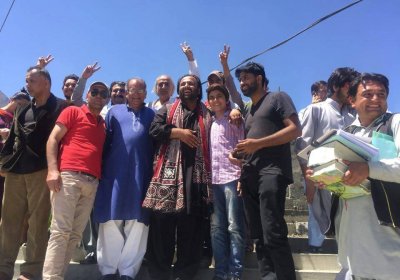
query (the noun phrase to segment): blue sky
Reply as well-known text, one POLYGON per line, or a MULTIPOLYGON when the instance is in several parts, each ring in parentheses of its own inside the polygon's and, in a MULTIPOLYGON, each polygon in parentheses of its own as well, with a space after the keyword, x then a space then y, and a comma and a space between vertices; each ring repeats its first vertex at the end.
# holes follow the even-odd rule
MULTIPOLYGON (((155 78, 161 74, 170 74, 176 82, 178 77, 187 72, 188 66, 179 44, 185 40, 191 45, 200 68, 201 79, 205 80, 208 73, 215 69, 221 69, 218 54, 226 43, 231 46, 230 65, 234 66, 246 58, 283 40, 304 28, 319 18, 350 3, 343 0, 245 0, 196 0, 154 0, 150 1, 128 0, 104 1, 99 0, 69 1, 40 0, 36 1, 17 0, 0 35, 0 90, 10 95, 23 86, 27 67, 35 63, 39 56, 51 54, 56 58, 48 67, 53 80, 52 92, 62 97, 61 86, 64 75, 72 73, 80 74, 87 64, 98 61, 102 68, 90 80, 101 80, 109 83, 114 80, 126 80, 134 75, 144 78, 148 85, 147 101, 156 98, 151 91, 155 78)), ((353 67, 362 72, 375 72, 385 74, 390 80, 389 110, 400 112, 400 28, 400 2, 396 0, 365 0, 360 3, 324 22, 286 44, 255 59, 265 66, 271 90, 283 89, 291 96, 298 110, 310 103, 310 85, 317 80, 326 80, 335 68, 346 66, 353 67)), ((0 5, 0 21, 4 19, 12 0, 1 0, 0 5)))

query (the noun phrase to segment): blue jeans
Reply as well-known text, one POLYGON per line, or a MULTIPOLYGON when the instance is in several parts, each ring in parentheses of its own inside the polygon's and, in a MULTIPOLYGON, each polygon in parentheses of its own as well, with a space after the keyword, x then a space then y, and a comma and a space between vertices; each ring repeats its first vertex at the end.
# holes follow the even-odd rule
POLYGON ((243 267, 244 245, 244 238, 245 234, 244 229, 244 215, 242 198, 237 196, 237 180, 224 184, 213 184, 214 211, 211 217, 211 236, 212 246, 215 262, 215 276, 225 279, 232 276, 241 277, 243 267))
POLYGON ((308 204, 308 209, 309 213, 308 220, 308 243, 310 246, 321 247, 326 236, 322 234, 318 223, 314 216, 311 204, 308 204))

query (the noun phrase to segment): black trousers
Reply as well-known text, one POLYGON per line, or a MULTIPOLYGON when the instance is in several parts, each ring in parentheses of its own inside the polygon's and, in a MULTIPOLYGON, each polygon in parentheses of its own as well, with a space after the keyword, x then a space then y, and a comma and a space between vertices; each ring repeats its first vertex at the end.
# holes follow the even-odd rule
POLYGON ((4 189, 4 184, 5 178, 1 176, 0 177, 0 222, 1 220, 1 216, 2 204, 4 189))
POLYGON ((194 278, 199 268, 202 255, 203 234, 204 218, 199 216, 189 215, 184 213, 176 214, 168 214, 153 212, 150 217, 150 221, 148 245, 146 256, 148 263, 148 273, 151 279, 166 280, 170 279, 172 271, 174 279, 177 278, 190 280, 194 278), (175 243, 177 252, 177 259, 172 270, 171 267, 175 251, 175 243))
POLYGON ((260 273, 263 280, 289 280, 296 279, 294 264, 289 243, 287 238, 288 230, 284 217, 285 202, 287 183, 284 176, 273 174, 265 174, 261 175, 256 172, 245 172, 242 178, 243 196, 245 208, 245 212, 249 222, 251 237, 256 241, 256 250, 260 273))

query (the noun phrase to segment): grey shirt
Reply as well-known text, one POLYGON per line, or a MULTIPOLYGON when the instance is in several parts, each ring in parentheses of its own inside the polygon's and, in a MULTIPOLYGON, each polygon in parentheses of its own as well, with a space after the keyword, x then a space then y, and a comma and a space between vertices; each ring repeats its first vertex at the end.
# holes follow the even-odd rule
MULTIPOLYGON (((344 128, 351 124, 354 121, 355 117, 352 110, 347 106, 340 107, 339 103, 330 98, 329 98, 322 102, 313 104, 306 107, 300 121, 302 128, 302 136, 296 140, 296 153, 297 153, 327 132, 332 129, 339 129, 344 128)), ((311 205, 313 213, 320 227, 322 233, 325 233, 329 229, 330 225, 331 195, 329 191, 316 189, 313 201, 311 205)), ((308 163, 304 160, 299 158, 300 165, 305 165, 308 163)))
POLYGON ((75 106, 79 106, 79 107, 87 103, 83 100, 83 96, 85 88, 87 81, 87 79, 80 77, 77 83, 71 96, 71 101, 75 106))
MULTIPOLYGON (((330 98, 325 101, 307 106, 304 111, 300 120, 302 129, 302 136, 296 140, 296 151, 297 153, 327 132, 332 129, 340 129, 350 125, 354 121, 355 117, 352 110, 347 106, 340 107, 339 103, 330 98)), ((300 161, 301 164, 306 164, 306 161, 300 161)))

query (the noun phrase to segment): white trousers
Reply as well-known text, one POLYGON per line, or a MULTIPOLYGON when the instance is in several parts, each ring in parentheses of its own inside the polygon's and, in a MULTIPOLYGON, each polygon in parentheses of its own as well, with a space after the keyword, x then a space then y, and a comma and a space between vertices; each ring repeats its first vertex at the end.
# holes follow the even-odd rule
POLYGON ((119 275, 126 275, 134 278, 139 271, 142 261, 146 251, 148 234, 149 227, 135 220, 111 220, 104 223, 100 223, 97 245, 97 260, 100 272, 104 275, 109 274, 116 274, 118 269, 119 275))

